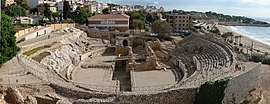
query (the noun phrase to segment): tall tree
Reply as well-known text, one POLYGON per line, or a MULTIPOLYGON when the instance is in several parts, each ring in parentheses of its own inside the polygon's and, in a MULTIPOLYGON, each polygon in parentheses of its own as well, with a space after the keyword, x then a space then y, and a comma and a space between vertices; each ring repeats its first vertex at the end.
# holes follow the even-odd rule
POLYGON ((87 23, 88 19, 88 17, 92 14, 85 8, 81 7, 77 7, 76 9, 72 14, 72 19, 77 23, 83 24, 87 23))
POLYGON ((14 36, 16 32, 14 27, 12 25, 12 18, 8 16, 3 13, 1 13, 1 28, 0 45, 0 66, 4 63, 9 60, 16 55, 19 50, 18 46, 17 48, 15 41, 16 43, 16 37, 14 36))
POLYGON ((26 10, 22 7, 19 5, 10 5, 12 6, 8 6, 5 12, 6 14, 6 15, 14 17, 23 16, 27 15, 26 14, 26 10))
POLYGON ((165 21, 158 20, 154 22, 152 26, 152 31, 157 34, 158 34, 159 37, 163 38, 172 34, 172 31, 173 29, 169 23, 165 21))
POLYGON ((59 18, 60 14, 59 12, 54 12, 56 13, 52 13, 52 16, 55 22, 56 21, 58 20, 55 18, 59 18))
POLYGON ((63 11, 63 18, 66 20, 67 19, 69 14, 70 14, 70 5, 68 1, 64 0, 63 11))
POLYGON ((51 23, 52 12, 50 10, 50 5, 46 3, 45 5, 44 3, 44 16, 48 18, 51 23))

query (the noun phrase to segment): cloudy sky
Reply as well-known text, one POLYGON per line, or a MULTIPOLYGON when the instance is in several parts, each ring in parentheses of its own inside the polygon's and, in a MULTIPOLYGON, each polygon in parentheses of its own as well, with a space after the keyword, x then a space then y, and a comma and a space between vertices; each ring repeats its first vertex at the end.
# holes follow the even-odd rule
POLYGON ((145 5, 149 4, 152 5, 161 6, 168 10, 176 9, 189 10, 204 11, 202 12, 209 11, 214 11, 220 13, 228 14, 233 15, 238 15, 251 17, 270 18, 270 0, 98 0, 96 1, 101 1, 105 3, 109 3, 126 4, 138 4, 145 5))

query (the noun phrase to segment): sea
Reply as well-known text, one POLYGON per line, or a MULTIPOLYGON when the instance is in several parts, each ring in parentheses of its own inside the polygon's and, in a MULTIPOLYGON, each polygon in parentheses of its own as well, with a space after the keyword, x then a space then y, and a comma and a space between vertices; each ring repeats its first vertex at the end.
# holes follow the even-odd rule
MULTIPOLYGON (((270 27, 264 27, 248 26, 230 26, 230 29, 233 31, 248 37, 261 42, 266 44, 270 45, 270 27)), ((270 23, 270 19, 261 19, 259 20, 264 21, 270 23)))

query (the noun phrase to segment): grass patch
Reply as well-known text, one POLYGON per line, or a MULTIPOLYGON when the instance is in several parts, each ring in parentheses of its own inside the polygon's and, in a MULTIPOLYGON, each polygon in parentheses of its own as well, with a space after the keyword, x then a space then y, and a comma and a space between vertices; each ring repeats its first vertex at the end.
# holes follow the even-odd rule
POLYGON ((43 49, 48 48, 49 48, 55 44, 57 42, 54 42, 48 45, 41 46, 25 52, 22 54, 29 56, 43 49))

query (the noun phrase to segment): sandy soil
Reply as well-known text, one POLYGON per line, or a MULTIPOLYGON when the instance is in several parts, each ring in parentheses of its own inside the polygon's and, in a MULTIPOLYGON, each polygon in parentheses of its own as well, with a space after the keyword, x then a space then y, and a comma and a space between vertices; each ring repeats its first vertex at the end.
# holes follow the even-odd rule
POLYGON ((242 37, 241 42, 244 46, 245 45, 251 46, 253 40, 254 44, 254 48, 257 50, 260 50, 262 52, 266 52, 270 53, 270 46, 261 42, 258 41, 250 38, 238 33, 234 32, 228 27, 221 25, 217 25, 218 30, 219 29, 222 34, 226 32, 233 32, 234 34, 234 36, 239 36, 240 34, 243 38, 242 37))

